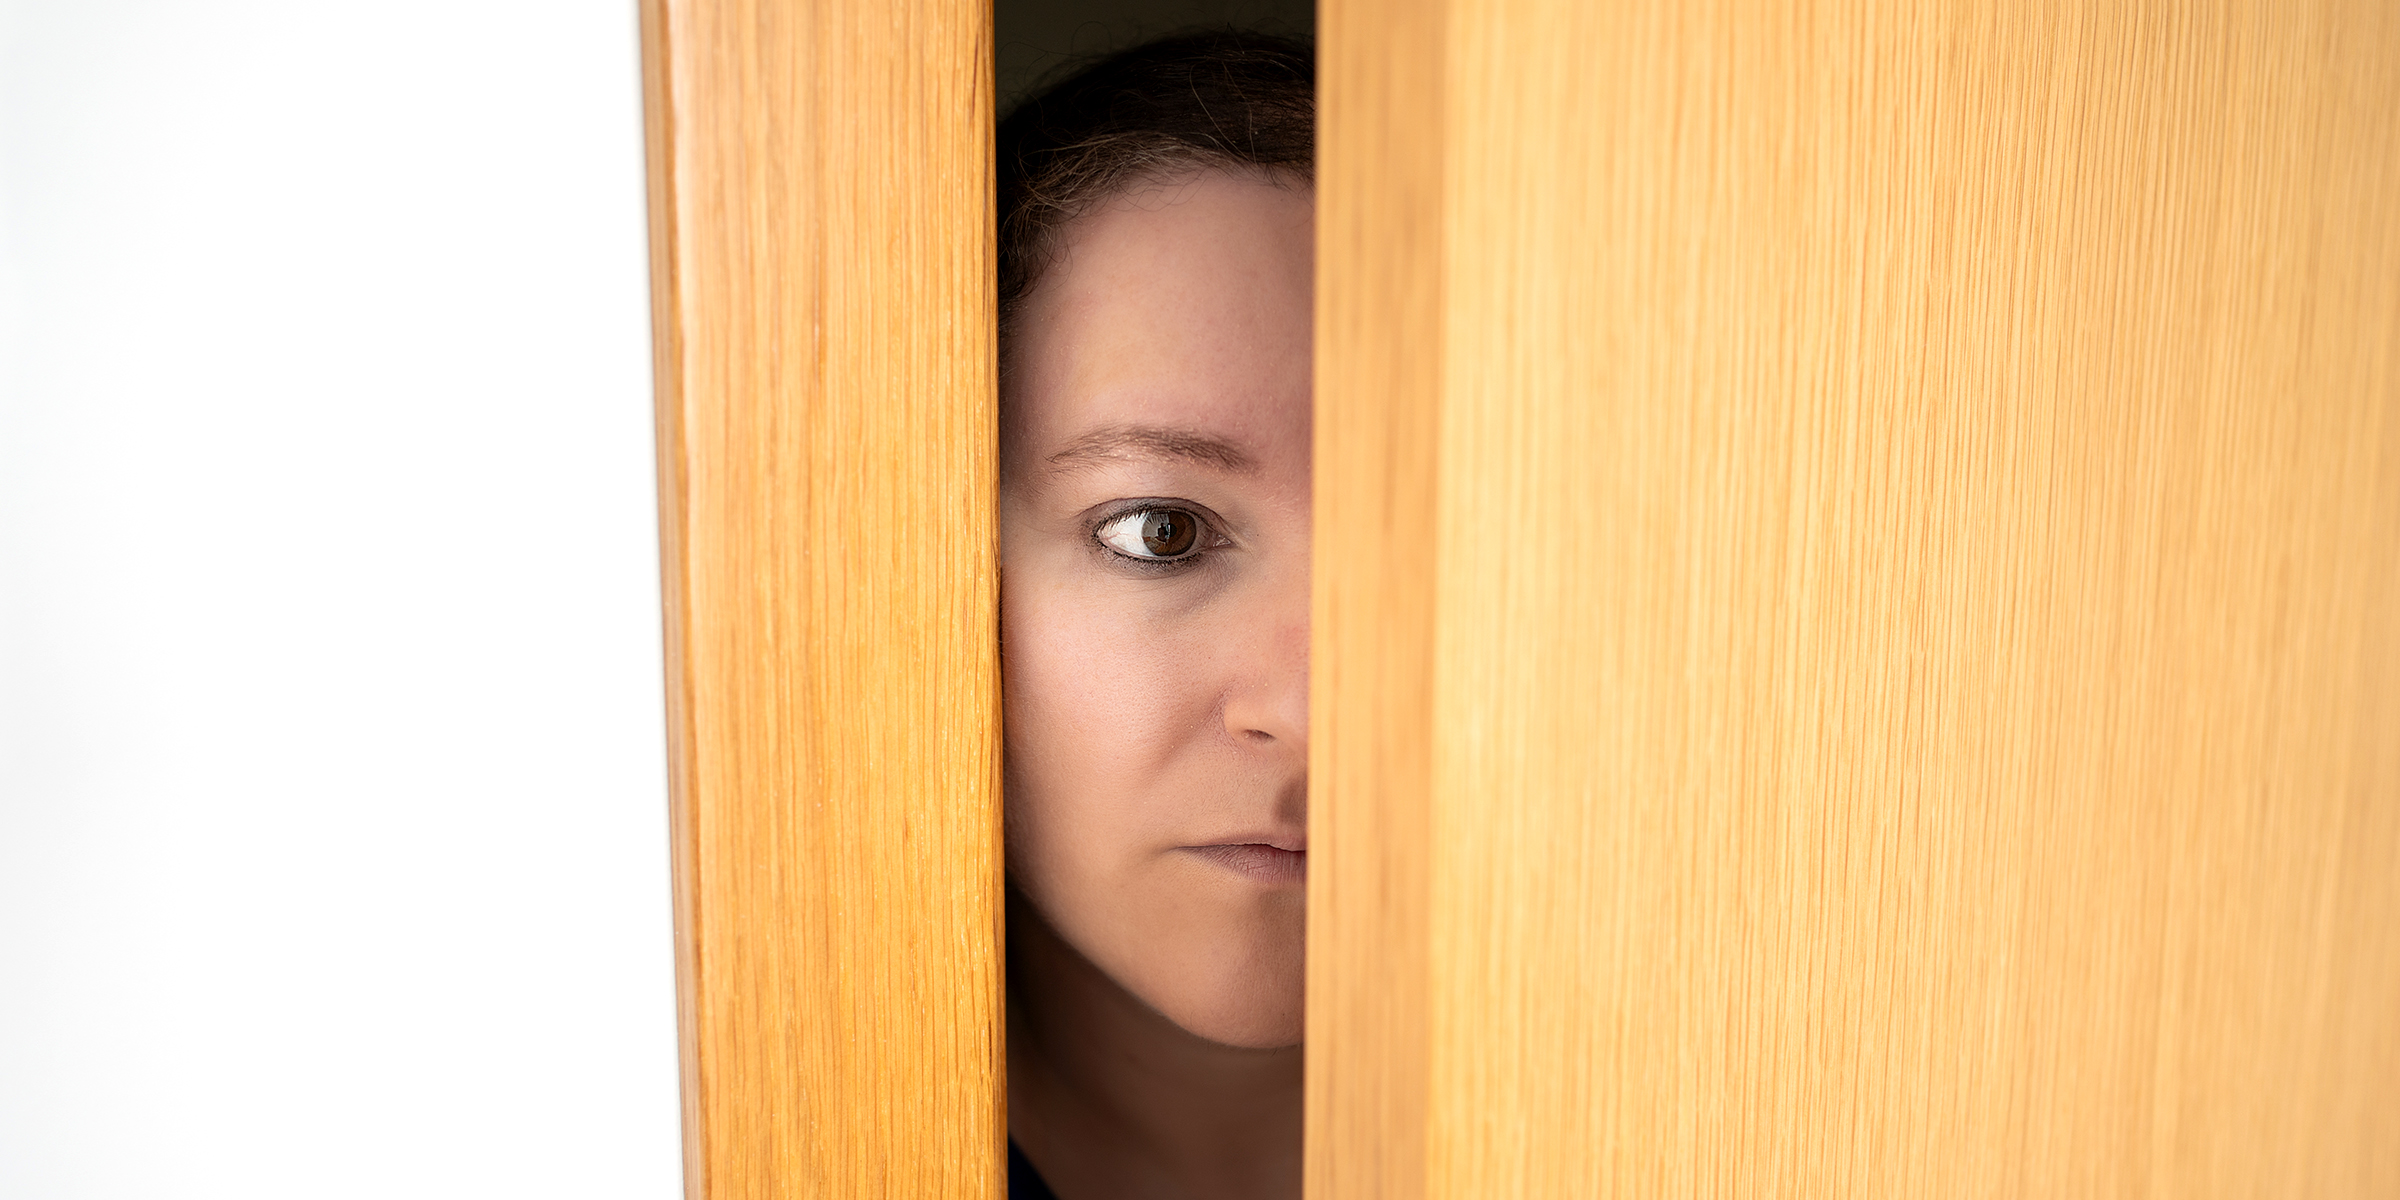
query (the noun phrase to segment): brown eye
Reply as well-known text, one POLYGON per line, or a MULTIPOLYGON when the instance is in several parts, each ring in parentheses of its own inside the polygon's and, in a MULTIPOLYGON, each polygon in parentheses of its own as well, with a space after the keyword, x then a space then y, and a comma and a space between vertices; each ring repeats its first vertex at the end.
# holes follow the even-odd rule
POLYGON ((1195 514, 1182 509, 1160 508, 1137 511, 1107 522, 1096 532, 1099 540, 1114 551, 1136 559, 1161 560, 1184 558, 1193 551, 1199 541, 1200 521, 1195 514))

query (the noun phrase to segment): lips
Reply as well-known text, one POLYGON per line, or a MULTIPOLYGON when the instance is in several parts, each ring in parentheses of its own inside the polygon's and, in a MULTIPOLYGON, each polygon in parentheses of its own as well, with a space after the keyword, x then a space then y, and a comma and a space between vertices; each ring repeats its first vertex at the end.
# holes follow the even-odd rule
POLYGON ((1305 843, 1299 839, 1291 839, 1296 845, 1287 847, 1269 842, 1245 842, 1189 847, 1191 852, 1244 876, 1271 883, 1304 881, 1306 873, 1305 843))

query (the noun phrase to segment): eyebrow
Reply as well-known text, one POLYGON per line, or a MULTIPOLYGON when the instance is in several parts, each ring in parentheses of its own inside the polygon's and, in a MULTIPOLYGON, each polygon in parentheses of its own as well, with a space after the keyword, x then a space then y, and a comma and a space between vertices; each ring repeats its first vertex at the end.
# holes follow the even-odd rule
POLYGON ((1256 460, 1233 442, 1187 429, 1153 426, 1114 426, 1083 434, 1047 458, 1047 465, 1054 471, 1070 471, 1105 462, 1149 458, 1175 459, 1229 473, 1246 474, 1257 470, 1256 460))

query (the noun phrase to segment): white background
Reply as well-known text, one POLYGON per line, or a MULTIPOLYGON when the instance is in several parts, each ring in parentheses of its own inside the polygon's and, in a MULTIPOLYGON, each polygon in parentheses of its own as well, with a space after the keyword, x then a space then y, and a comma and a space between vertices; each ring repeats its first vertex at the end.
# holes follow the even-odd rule
POLYGON ((636 27, 631 0, 295 0, 281 3, 0 0, 0 1197, 672 1197, 679 1189, 636 27))

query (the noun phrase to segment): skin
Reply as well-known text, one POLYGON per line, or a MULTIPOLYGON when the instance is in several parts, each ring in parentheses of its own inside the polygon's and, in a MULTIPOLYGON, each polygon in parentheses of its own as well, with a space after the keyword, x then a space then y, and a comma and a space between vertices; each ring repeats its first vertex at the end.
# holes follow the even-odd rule
POLYGON ((1018 316, 1004 374, 1000 513, 1011 965, 1009 1076, 1011 1134, 1062 1197, 1298 1197, 1300 1180, 1310 502, 1312 194, 1304 188, 1211 170, 1141 188, 1079 219, 1018 316), (1140 533, 1161 512, 1198 524, 1189 548, 1163 564, 1140 533))

